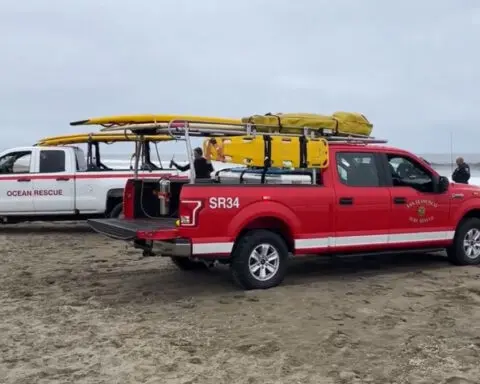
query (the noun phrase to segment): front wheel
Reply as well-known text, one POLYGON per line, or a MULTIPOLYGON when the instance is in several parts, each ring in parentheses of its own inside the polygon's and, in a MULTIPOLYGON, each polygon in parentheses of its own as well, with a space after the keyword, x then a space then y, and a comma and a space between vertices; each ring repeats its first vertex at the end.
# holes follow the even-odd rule
POLYGON ((480 264, 480 219, 476 218, 469 218, 460 224, 456 231, 453 244, 447 251, 448 257, 451 262, 456 265, 475 265, 480 264))
POLYGON ((245 289, 267 289, 279 285, 283 280, 286 274, 288 254, 288 249, 284 241, 279 235, 267 230, 255 230, 240 238, 232 255, 232 259, 230 267, 232 275, 236 283, 245 289))

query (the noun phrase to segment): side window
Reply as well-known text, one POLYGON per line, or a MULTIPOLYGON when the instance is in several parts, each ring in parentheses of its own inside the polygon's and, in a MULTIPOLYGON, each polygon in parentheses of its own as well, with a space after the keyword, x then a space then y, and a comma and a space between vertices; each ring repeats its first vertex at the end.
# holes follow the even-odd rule
POLYGON ((80 149, 76 147, 75 150, 76 166, 76 170, 78 171, 82 171, 82 172, 87 170, 87 165, 85 159, 84 152, 80 149))
POLYGON ((22 151, 20 152, 14 152, 3 156, 0 160, 0 174, 13 174, 30 173, 31 155, 31 151, 22 151))
POLYGON ((353 153, 347 152, 341 153, 342 152, 336 154, 337 170, 340 181, 344 184, 349 186, 366 187, 375 187, 380 186, 380 180, 377 167, 376 166, 374 154, 368 153, 353 153))
POLYGON ((388 155, 389 166, 392 177, 393 186, 408 186, 423 192, 433 192, 433 178, 429 171, 413 159, 404 156, 396 155, 388 155))
POLYGON ((62 150, 40 150, 40 164, 39 173, 56 173, 65 171, 65 152, 62 150))

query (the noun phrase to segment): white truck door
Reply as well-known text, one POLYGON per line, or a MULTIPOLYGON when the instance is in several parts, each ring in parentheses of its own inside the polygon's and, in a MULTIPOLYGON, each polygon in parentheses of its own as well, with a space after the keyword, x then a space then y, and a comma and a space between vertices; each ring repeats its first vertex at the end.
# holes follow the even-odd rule
POLYGON ((75 171, 72 166, 75 162, 72 149, 40 147, 36 149, 38 151, 36 168, 37 176, 34 180, 33 185, 33 203, 37 214, 73 214, 75 209, 75 171))
POLYGON ((21 215, 30 213, 34 213, 33 196, 33 177, 32 172, 34 168, 34 157, 30 148, 20 148, 5 152, 0 155, 0 215, 21 215))

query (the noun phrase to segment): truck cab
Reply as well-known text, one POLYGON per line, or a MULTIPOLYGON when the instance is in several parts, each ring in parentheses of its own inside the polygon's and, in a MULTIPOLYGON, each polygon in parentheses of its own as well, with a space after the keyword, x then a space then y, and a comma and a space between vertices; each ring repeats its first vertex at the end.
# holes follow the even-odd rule
POLYGON ((0 154, 0 215, 9 214, 20 214, 24 215, 39 214, 47 214, 53 212, 64 212, 73 213, 75 209, 75 185, 74 174, 78 171, 86 170, 84 153, 79 149, 44 148, 38 147, 21 147, 12 149, 0 154))

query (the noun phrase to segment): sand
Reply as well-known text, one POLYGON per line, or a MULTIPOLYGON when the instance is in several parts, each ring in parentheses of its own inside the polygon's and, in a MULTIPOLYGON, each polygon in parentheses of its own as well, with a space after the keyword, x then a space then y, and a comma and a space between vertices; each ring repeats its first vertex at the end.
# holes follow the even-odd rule
POLYGON ((241 383, 249 384, 288 383, 380 383, 440 383, 459 384, 480 382, 480 269, 476 267, 453 267, 440 255, 401 255, 363 259, 305 261, 292 263, 288 276, 282 286, 270 290, 243 292, 233 285, 225 268, 199 272, 178 271, 167 258, 141 258, 138 251, 121 242, 110 240, 91 232, 85 224, 30 225, 1 227, 0 302, 0 382, 5 383, 241 383))

